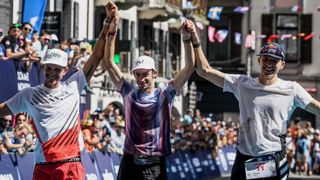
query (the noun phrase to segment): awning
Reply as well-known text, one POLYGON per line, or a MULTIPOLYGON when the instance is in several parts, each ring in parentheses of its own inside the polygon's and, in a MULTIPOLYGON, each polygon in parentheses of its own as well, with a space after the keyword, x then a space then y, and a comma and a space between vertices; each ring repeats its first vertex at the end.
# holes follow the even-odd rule
POLYGON ((176 19, 183 15, 182 11, 180 9, 169 6, 171 5, 166 4, 164 7, 156 8, 144 7, 140 9, 138 13, 138 17, 139 19, 143 19, 155 21, 159 21, 164 22, 162 21, 167 21, 172 18, 176 18, 176 19))

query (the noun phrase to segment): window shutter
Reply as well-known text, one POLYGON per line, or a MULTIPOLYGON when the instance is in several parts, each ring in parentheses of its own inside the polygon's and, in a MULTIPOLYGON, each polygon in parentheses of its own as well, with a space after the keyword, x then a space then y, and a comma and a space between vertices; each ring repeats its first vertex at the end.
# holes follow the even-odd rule
POLYGON ((261 19, 262 30, 261 34, 264 35, 266 35, 266 38, 262 39, 262 44, 266 43, 269 36, 273 34, 274 25, 273 21, 274 17, 273 14, 262 14, 262 21, 261 19))
MULTIPOLYGON (((310 64, 312 61, 312 39, 306 40, 305 40, 302 38, 301 37, 300 44, 300 48, 301 46, 300 53, 300 62, 303 64, 310 64)), ((305 34, 308 35, 312 32, 312 15, 310 14, 302 14, 300 17, 300 32, 305 34)))

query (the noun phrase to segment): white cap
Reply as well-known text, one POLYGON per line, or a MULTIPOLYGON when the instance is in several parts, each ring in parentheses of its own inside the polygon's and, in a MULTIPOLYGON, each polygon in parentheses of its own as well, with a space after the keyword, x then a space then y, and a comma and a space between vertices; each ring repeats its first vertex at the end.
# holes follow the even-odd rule
POLYGON ((53 64, 58 65, 64 67, 68 66, 67 65, 68 60, 67 55, 65 52, 59 49, 49 49, 46 54, 44 58, 44 62, 42 63, 47 64, 53 64))
POLYGON ((148 56, 141 56, 133 62, 133 67, 132 71, 136 70, 137 69, 151 69, 156 70, 155 67, 155 63, 154 59, 148 56))
POLYGON ((56 36, 58 35, 52 34, 51 35, 51 40, 58 41, 59 41, 58 37, 56 36))

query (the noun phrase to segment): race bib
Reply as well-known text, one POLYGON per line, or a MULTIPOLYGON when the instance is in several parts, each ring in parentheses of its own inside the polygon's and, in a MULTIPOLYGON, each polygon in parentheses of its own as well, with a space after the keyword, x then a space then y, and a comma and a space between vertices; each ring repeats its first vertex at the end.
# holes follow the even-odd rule
POLYGON ((255 158, 250 159, 245 162, 246 178, 247 179, 251 179, 264 178, 273 177, 277 175, 276 170, 276 163, 274 158, 272 155, 268 155, 266 156, 262 156, 255 158))

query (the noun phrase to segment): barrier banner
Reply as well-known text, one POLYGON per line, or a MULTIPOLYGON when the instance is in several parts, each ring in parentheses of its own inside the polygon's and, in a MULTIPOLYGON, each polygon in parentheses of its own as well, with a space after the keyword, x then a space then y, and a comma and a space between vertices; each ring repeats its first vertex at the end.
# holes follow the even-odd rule
POLYGON ((98 177, 100 177, 96 170, 94 162, 94 158, 92 157, 91 153, 88 153, 84 151, 82 151, 81 154, 81 160, 86 172, 86 179, 89 180, 94 180, 101 179, 98 177))
POLYGON ((182 177, 186 177, 183 171, 182 171, 182 167, 180 166, 180 162, 178 154, 180 152, 174 152, 174 153, 167 157, 166 158, 166 164, 167 174, 168 180, 174 180, 181 179, 180 174, 180 170, 179 172, 178 167, 179 165, 182 172, 182 176, 182 177), (177 159, 178 163, 174 160, 177 159))
POLYGON ((202 150, 204 151, 200 151, 196 152, 195 156, 199 158, 204 171, 204 173, 206 177, 217 177, 221 175, 220 170, 219 172, 219 167, 216 162, 212 156, 212 150, 202 150))
POLYGON ((112 164, 114 168, 115 175, 119 174, 118 173, 119 168, 121 159, 121 156, 119 154, 115 153, 111 153, 111 157, 112 161, 113 164, 112 164))
POLYGON ((236 151, 234 146, 227 146, 222 149, 226 157, 228 166, 228 171, 226 172, 231 173, 232 167, 233 167, 236 155, 236 151))
POLYGON ((195 154, 197 153, 186 152, 187 157, 189 160, 190 164, 192 168, 191 172, 193 172, 195 176, 194 176, 193 175, 193 179, 195 179, 194 177, 197 177, 196 179, 200 179, 205 175, 205 171, 204 166, 202 166, 200 159, 200 157, 195 154))
POLYGON ((2 88, 0 88, 0 102, 3 102, 7 100, 13 96, 18 92, 17 83, 17 75, 15 67, 15 65, 12 60, 8 60, 4 61, 0 61, 0 83, 2 84, 2 88))
MULTIPOLYGON (((193 165, 191 161, 192 160, 192 156, 193 156, 191 152, 189 151, 182 151, 180 154, 181 157, 183 161, 183 166, 186 174, 188 178, 188 179, 199 179, 201 176, 198 175, 198 178, 197 177, 197 175, 195 171, 196 169, 193 165)), ((200 169, 202 168, 197 168, 200 169)))
POLYGON ((112 159, 109 155, 108 153, 104 154, 98 151, 96 151, 95 154, 95 159, 97 163, 99 172, 102 178, 102 179, 107 180, 116 179, 116 175, 114 171, 113 162, 112 164, 112 159))
POLYGON ((16 167, 17 166, 13 165, 17 163, 16 155, 15 154, 11 154, 9 155, 0 155, 0 179, 3 180, 12 180, 19 179, 18 172, 16 167))
POLYGON ((35 165, 34 162, 34 154, 32 153, 28 153, 22 158, 18 156, 18 168, 20 176, 22 180, 27 180, 32 179, 35 165))

